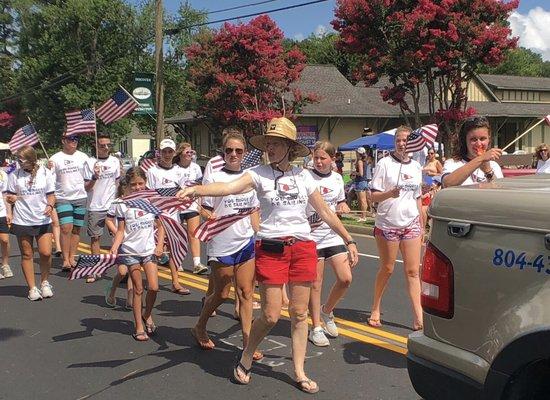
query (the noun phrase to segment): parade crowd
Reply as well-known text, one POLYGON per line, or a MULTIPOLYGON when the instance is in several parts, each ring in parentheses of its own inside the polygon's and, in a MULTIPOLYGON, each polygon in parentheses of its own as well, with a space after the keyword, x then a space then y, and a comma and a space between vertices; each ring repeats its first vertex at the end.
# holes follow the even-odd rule
MULTIPOLYGON (((177 280, 182 266, 174 261, 173 251, 166 243, 167 232, 158 215, 129 198, 150 189, 174 189, 173 195, 190 206, 171 212, 169 217, 185 228, 194 274, 209 274, 209 285, 200 315, 191 331, 200 349, 211 350, 217 346, 207 334, 207 321, 230 296, 231 286, 235 288, 235 314, 242 325, 243 349, 231 373, 236 383, 250 383, 253 363, 264 356, 259 349, 260 344, 277 322, 283 307, 288 307, 296 387, 306 393, 316 393, 320 386, 305 373, 304 365, 308 340, 317 346, 329 346, 329 337, 338 337, 338 328, 334 320, 334 310, 352 283, 353 269, 358 263, 357 244, 337 216, 350 212, 342 172, 342 156, 329 141, 318 141, 312 150, 297 141, 296 126, 285 117, 270 120, 265 134, 251 137, 248 142, 237 128, 223 130, 220 154, 210 160, 203 171, 193 160, 194 151, 189 143, 176 144, 171 138, 160 141, 158 161, 148 168, 133 167, 123 172, 119 159, 113 156, 111 138, 105 134, 98 134, 96 158, 78 151, 79 135, 65 135, 62 139, 62 150, 51 157, 46 165, 40 166, 34 147, 24 146, 17 151, 17 168, 9 174, 1 173, 0 182, 5 201, 0 203, 0 241, 2 256, 0 279, 13 277, 13 272, 8 263, 10 233, 16 237, 20 251, 22 271, 28 286, 28 300, 35 301, 52 297, 56 293, 49 280, 53 252, 62 258, 62 269, 69 273, 77 267, 81 229, 85 228, 90 239, 92 254, 101 254, 100 240, 106 233, 113 238, 109 253, 117 259, 105 291, 105 304, 114 308, 117 286, 127 277, 127 306, 132 308, 135 326, 132 336, 136 341, 146 341, 157 332, 154 317, 154 307, 158 289, 158 264, 167 264, 171 272, 173 292, 179 295, 190 294, 177 280), (196 232, 203 221, 225 221, 231 220, 206 240, 206 259, 201 260, 201 241, 196 232), (243 157, 250 151, 261 152, 267 162, 242 170, 243 157), (332 266, 335 279, 329 293, 322 293, 325 264, 332 266), (253 296, 257 285, 261 300, 259 316, 253 319, 253 296), (33 259, 35 247, 40 257, 40 282, 36 282, 33 259), (293 162, 305 156, 311 156, 310 168, 296 167, 293 162), (308 328, 308 315, 313 327, 308 328)), ((411 158, 406 148, 412 129, 401 125, 395 133, 394 149, 375 163, 370 149, 357 148, 353 186, 360 208, 359 220, 364 222, 369 214, 375 217, 374 234, 380 259, 368 325, 380 328, 382 298, 395 266, 397 255, 401 252, 412 311, 412 329, 423 329, 420 274, 421 252, 430 201, 440 188, 493 181, 504 176, 497 161, 503 152, 491 145, 491 128, 486 118, 477 116, 466 119, 460 129, 455 154, 441 164, 433 148, 429 148, 424 165, 411 158)), ((537 148, 538 169, 550 168, 547 145, 537 148)), ((90 275, 85 280, 91 284, 101 277, 90 275)))

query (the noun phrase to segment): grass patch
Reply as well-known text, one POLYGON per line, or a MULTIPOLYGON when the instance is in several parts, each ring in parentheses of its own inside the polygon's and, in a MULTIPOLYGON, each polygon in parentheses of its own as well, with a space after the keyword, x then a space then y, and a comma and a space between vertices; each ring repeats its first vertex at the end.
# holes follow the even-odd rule
POLYGON ((357 219, 350 217, 344 216, 340 218, 342 219, 341 220, 344 225, 351 225, 365 227, 374 227, 374 219, 370 218, 367 218, 367 221, 363 222, 358 222, 357 219))

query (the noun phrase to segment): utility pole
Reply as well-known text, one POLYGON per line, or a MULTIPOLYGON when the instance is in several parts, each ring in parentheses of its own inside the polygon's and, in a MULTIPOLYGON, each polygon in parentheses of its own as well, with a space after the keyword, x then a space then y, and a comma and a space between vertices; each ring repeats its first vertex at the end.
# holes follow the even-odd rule
POLYGON ((155 17, 156 15, 155 24, 155 55, 156 77, 156 102, 157 114, 156 137, 156 145, 158 146, 164 138, 164 96, 163 73, 163 0, 155 0, 156 6, 155 17))

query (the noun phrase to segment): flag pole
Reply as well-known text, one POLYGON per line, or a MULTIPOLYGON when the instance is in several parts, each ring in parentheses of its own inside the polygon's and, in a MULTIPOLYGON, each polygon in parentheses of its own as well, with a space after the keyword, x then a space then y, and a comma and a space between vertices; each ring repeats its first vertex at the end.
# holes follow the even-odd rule
POLYGON ((96 160, 99 160, 98 155, 98 149, 99 145, 98 142, 97 123, 97 118, 96 114, 95 103, 92 107, 93 113, 94 113, 95 127, 95 138, 96 156, 96 160))
POLYGON ((544 121, 545 121, 545 118, 543 118, 540 120, 535 124, 529 128, 519 136, 516 138, 503 148, 501 149, 504 151, 510 147, 510 146, 518 141, 524 136, 537 126, 544 121))
POLYGON ((37 134, 38 142, 40 144, 43 151, 46 156, 46 157, 49 162, 49 156, 38 134, 38 131, 36 131, 36 128, 34 128, 34 125, 30 117, 27 114, 27 118, 30 124, 32 125, 35 130, 37 134))

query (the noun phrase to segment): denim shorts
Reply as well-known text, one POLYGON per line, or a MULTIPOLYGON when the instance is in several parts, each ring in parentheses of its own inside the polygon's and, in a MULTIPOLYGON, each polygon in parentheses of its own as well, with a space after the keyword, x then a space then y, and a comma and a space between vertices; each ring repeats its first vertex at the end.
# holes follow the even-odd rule
POLYGON ((356 181, 355 183, 354 190, 357 192, 368 191, 369 189, 370 180, 364 180, 360 181, 356 181))
POLYGON ((121 253, 117 258, 117 264, 125 265, 129 267, 138 264, 143 265, 149 262, 157 263, 157 257, 153 254, 145 256, 125 255, 121 253))

